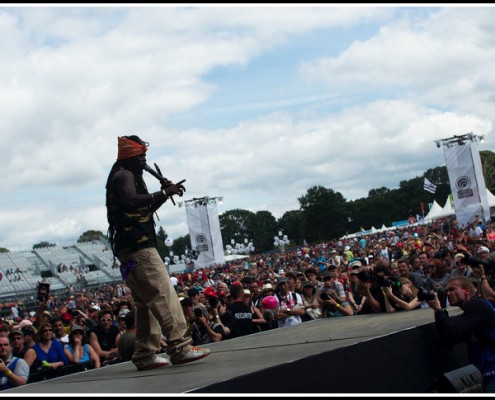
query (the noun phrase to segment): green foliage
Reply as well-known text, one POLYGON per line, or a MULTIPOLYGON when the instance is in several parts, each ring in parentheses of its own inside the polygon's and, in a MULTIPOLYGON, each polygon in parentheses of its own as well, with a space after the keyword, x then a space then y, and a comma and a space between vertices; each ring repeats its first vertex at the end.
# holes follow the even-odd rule
POLYGON ((157 250, 160 255, 162 259, 167 255, 168 255, 168 251, 169 251, 165 244, 165 241, 168 236, 162 226, 161 228, 161 225, 157 233, 157 250))
POLYGON ((483 176, 484 176, 485 184, 489 191, 495 194, 495 153, 488 151, 480 151, 480 156, 482 164, 483 176))
POLYGON ((282 216, 277 222, 279 227, 288 237, 292 243, 297 244, 302 244, 304 239, 303 234, 303 214, 301 210, 286 211, 282 216))
POLYGON ((276 219, 270 212, 266 211, 259 211, 255 214, 254 225, 252 228, 253 232, 252 239, 254 247, 259 251, 264 251, 273 250, 273 238, 278 231, 278 227, 276 219))
POLYGON ((219 220, 221 228, 222 240, 224 245, 231 244, 231 240, 233 240, 237 243, 243 243, 245 238, 249 239, 253 239, 255 248, 258 244, 254 241, 255 237, 255 226, 256 216, 253 212, 239 209, 235 209, 226 212, 219 216, 219 220))
POLYGON ((346 202, 342 194, 321 186, 314 186, 308 190, 307 194, 298 199, 302 213, 302 221, 304 236, 308 242, 319 242, 323 240, 329 240, 343 234, 348 223, 347 207, 346 202))
POLYGON ((43 241, 39 243, 33 245, 33 250, 40 248, 51 247, 55 247, 56 245, 57 244, 46 242, 48 241, 43 241))
POLYGON ((0 248, 0 253, 4 253, 9 252, 11 251, 5 248, 1 247, 0 248))
POLYGON ((99 241, 100 237, 104 236, 102 232, 101 231, 93 230, 89 230, 85 232, 78 238, 77 243, 81 243, 95 241, 99 241))

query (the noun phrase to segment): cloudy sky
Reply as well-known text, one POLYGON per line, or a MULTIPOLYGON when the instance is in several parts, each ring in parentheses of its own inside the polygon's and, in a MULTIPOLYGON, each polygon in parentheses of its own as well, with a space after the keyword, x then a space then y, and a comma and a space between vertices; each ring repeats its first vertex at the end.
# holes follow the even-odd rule
MULTIPOLYGON (((341 193, 348 200, 366 197, 370 189, 381 187, 398 188, 400 181, 422 176, 427 169, 446 164, 443 153, 433 141, 471 132, 486 137, 479 149, 495 151, 493 129, 495 114, 495 6, 312 6, 294 5, 114 6, 10 6, 0 7, 0 78, 2 193, 0 205, 0 246, 13 250, 31 249, 33 244, 44 240, 62 245, 73 244, 86 229, 107 231, 104 187, 109 170, 117 157, 117 136, 137 134, 150 143, 148 164, 157 163, 166 177, 175 182, 187 178, 184 200, 205 196, 224 196, 219 213, 238 208, 253 211, 268 210, 278 219, 284 212, 300 208, 298 199, 316 184, 341 193)), ((188 234, 186 210, 168 203, 158 211, 159 223, 172 239, 188 234)), ((158 181, 145 174, 149 190, 159 190, 158 181)))

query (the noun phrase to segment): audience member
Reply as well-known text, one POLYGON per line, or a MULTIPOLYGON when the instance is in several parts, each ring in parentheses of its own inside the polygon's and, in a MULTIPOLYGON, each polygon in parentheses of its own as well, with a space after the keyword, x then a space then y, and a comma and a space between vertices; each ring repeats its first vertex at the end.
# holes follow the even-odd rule
POLYGON ((5 390, 14 387, 25 385, 29 377, 29 367, 24 359, 17 357, 12 354, 11 346, 7 337, 1 336, 0 339, 0 390, 5 390))
POLYGON ((69 341, 64 347, 64 351, 67 358, 69 362, 75 364, 87 362, 92 360, 93 368, 100 368, 100 359, 94 349, 91 345, 87 343, 86 338, 86 334, 85 330, 82 326, 74 325, 71 330, 71 332, 69 335, 69 341))
POLYGON ((98 324, 89 334, 89 342, 100 358, 102 365, 105 365, 111 363, 117 359, 118 353, 117 345, 120 335, 119 328, 113 324, 113 313, 109 310, 102 310, 98 313, 97 320, 98 324))
POLYGON ((321 318, 321 311, 320 307, 316 293, 316 288, 312 282, 306 281, 303 285, 303 292, 302 297, 303 305, 305 309, 305 313, 301 317, 302 321, 305 322, 316 319, 321 318))
POLYGON ((25 359, 28 364, 38 372, 43 370, 46 371, 51 371, 62 367, 68 364, 67 358, 64 352, 62 344, 53 338, 53 330, 50 323, 42 322, 37 333, 36 342, 32 348, 35 352, 35 360, 31 359, 32 355, 26 353, 25 359))
POLYGON ((299 294, 288 290, 288 279, 285 277, 279 277, 277 280, 277 285, 275 295, 278 300, 279 306, 275 315, 278 322, 278 328, 297 325, 302 323, 301 316, 305 313, 305 309, 302 298, 299 294))
POLYGON ((128 361, 132 360, 132 356, 134 352, 135 348, 136 331, 135 320, 135 311, 128 311, 123 318, 124 323, 125 327, 125 331, 121 335, 118 342, 118 350, 119 358, 124 361, 128 361))
POLYGON ((339 296, 335 290, 327 288, 320 294, 320 299, 319 303, 321 308, 322 318, 337 317, 350 316, 354 315, 354 311, 347 300, 339 296))

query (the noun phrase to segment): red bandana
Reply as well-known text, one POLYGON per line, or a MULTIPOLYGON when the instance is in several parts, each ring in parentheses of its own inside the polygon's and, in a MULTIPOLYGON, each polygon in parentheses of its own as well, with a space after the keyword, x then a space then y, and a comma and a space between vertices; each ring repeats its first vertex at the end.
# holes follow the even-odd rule
POLYGON ((118 160, 126 159, 147 152, 147 147, 131 140, 123 137, 118 137, 118 160))

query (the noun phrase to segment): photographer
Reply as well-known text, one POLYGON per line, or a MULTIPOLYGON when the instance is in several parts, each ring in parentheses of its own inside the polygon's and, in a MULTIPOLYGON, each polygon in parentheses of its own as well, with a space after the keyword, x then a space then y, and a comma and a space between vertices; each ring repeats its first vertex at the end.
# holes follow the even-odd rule
POLYGON ((443 309, 435 292, 433 300, 428 301, 428 305, 434 310, 436 328, 441 344, 447 348, 451 348, 455 344, 467 342, 469 362, 476 366, 484 377, 484 392, 495 393, 495 309, 492 303, 485 299, 475 297, 476 289, 474 285, 467 277, 453 277, 447 282, 446 289, 449 304, 460 308, 464 311, 462 314, 450 317, 447 310, 443 309))
POLYGON ((472 277, 478 278, 478 284, 477 288, 480 296, 491 301, 495 301, 495 292, 493 289, 495 286, 495 274, 493 274, 495 266, 495 260, 489 258, 489 253, 487 248, 483 246, 478 248, 478 257, 473 257, 467 248, 461 245, 457 245, 457 250, 465 255, 464 256, 463 260, 465 264, 470 266, 472 270, 472 277))
POLYGON ((380 281, 387 276, 387 270, 388 262, 382 259, 377 261, 374 267, 363 270, 357 274, 359 280, 356 288, 357 292, 366 298, 366 302, 362 313, 366 313, 370 312, 373 313, 386 312, 385 301, 383 292, 381 289, 382 286, 380 281))
POLYGON ((223 326, 218 322, 219 318, 212 319, 209 312, 199 307, 193 308, 194 319, 192 320, 193 324, 193 330, 192 335, 193 341, 193 345, 197 345, 204 344, 221 341, 224 336, 223 326))
POLYGON ((385 304, 387 312, 394 312, 402 310, 408 311, 421 308, 423 303, 425 307, 429 307, 427 304, 418 299, 418 293, 419 289, 408 279, 401 276, 397 281, 397 284, 393 287, 397 289, 395 294, 391 284, 385 287, 385 304), (391 299, 395 305, 395 308, 390 301, 391 299))

